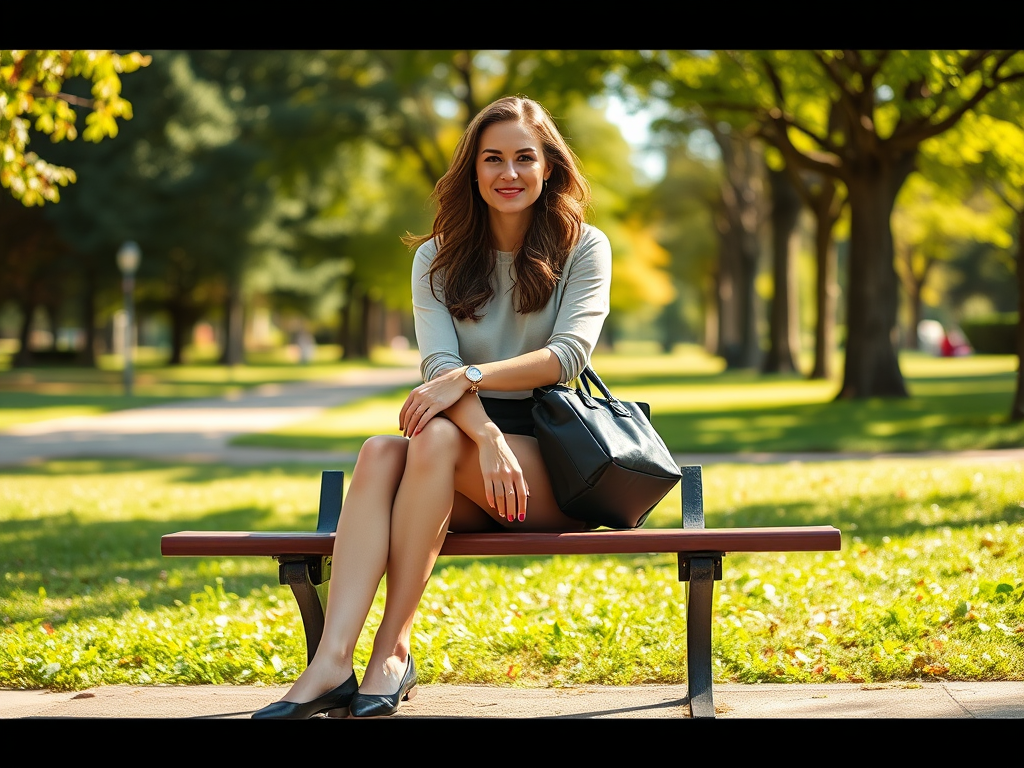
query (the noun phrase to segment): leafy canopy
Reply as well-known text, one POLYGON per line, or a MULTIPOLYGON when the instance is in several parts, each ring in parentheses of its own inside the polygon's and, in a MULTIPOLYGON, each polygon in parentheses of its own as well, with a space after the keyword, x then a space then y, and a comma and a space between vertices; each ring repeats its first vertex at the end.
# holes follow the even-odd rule
POLYGON ((118 134, 117 118, 127 120, 132 118, 132 105, 121 97, 120 74, 131 72, 150 64, 150 58, 136 52, 122 55, 107 51, 85 50, 2 50, 0 54, 0 183, 26 206, 59 201, 59 188, 77 180, 73 169, 49 163, 28 149, 31 129, 50 136, 52 142, 74 139, 78 136, 76 107, 89 108, 82 137, 93 143, 118 134), (67 82, 76 78, 83 78, 91 83, 91 98, 84 98, 64 91, 67 82))

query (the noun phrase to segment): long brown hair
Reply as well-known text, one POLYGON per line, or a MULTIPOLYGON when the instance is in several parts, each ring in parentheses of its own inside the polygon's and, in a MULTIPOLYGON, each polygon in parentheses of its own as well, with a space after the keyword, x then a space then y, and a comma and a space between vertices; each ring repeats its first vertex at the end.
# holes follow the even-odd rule
POLYGON ((540 196, 533 207, 533 216, 522 245, 514 257, 516 280, 513 298, 517 312, 527 313, 539 310, 548 302, 573 247, 579 241, 590 201, 590 186, 579 169, 579 161, 558 130, 549 112, 539 103, 524 97, 505 97, 495 101, 475 116, 460 139, 449 169, 437 183, 431 196, 438 206, 431 234, 420 236, 408 235, 402 240, 413 248, 434 237, 438 251, 428 274, 433 291, 438 276, 446 306, 455 319, 479 319, 478 311, 493 295, 490 276, 495 264, 494 246, 488 222, 488 207, 473 181, 479 139, 485 128, 495 123, 518 122, 532 130, 541 142, 544 158, 552 171, 540 196))

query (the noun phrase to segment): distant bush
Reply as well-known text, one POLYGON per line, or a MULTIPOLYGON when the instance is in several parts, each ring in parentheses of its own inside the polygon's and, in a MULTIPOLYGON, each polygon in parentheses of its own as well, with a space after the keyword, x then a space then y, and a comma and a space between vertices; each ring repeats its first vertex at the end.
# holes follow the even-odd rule
POLYGON ((985 354, 1016 354, 1016 338, 1018 322, 1018 313, 1010 312, 979 317, 972 320, 961 323, 961 328, 976 353, 985 354))

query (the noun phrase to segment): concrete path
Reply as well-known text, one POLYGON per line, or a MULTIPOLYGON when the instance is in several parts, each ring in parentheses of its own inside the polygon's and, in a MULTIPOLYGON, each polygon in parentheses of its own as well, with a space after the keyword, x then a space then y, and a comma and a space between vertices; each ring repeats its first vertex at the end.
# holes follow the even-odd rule
MULTIPOLYGON (((396 367, 352 371, 337 379, 299 383, 263 385, 233 397, 184 401, 162 405, 117 411, 101 415, 62 418, 17 425, 0 432, 0 467, 60 458, 130 457, 183 462, 242 464, 309 463, 331 466, 355 461, 355 454, 344 452, 286 450, 228 445, 238 435, 270 431, 314 417, 324 409, 351 402, 401 386, 414 387, 420 380, 417 367, 396 367)), ((679 465, 709 465, 719 463, 743 463, 760 464, 894 458, 901 454, 844 453, 758 453, 716 454, 676 453, 679 465)), ((968 461, 1024 461, 1024 448, 1000 450, 966 451, 956 454, 968 461)), ((949 456, 948 451, 913 454, 918 457, 949 456)))
MULTIPOLYGON (((867 685, 851 684, 723 684, 715 686, 716 717, 722 720, 747 719, 1024 719, 1024 682, 929 682, 867 685)), ((423 685, 414 699, 401 705, 395 719, 471 718, 476 719, 687 719, 686 685, 598 686, 535 689, 458 685, 423 685)), ((253 711, 279 699, 288 688, 223 685, 192 686, 105 686, 78 692, 0 691, 0 719, 73 718, 120 718, 248 719, 253 711)))
POLYGON ((401 367, 352 371, 337 379, 289 384, 262 385, 234 397, 185 401, 90 416, 70 417, 16 425, 0 433, 0 467, 59 458, 132 457, 192 462, 271 463, 278 461, 328 463, 354 459, 347 454, 234 447, 228 443, 238 435, 269 431, 317 416, 322 410, 404 386, 414 387, 420 380, 417 368, 401 367))

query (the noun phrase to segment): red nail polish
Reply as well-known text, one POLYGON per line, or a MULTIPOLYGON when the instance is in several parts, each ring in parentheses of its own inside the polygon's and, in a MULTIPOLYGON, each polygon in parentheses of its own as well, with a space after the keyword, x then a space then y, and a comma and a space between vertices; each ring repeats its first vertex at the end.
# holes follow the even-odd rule
POLYGON ((521 522, 525 521, 526 517, 526 513, 524 512, 520 512, 518 516, 518 520, 521 522))

